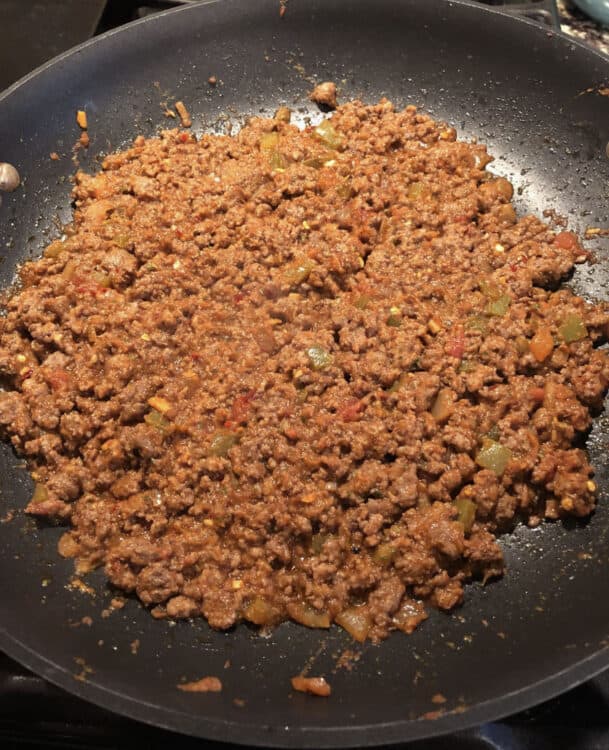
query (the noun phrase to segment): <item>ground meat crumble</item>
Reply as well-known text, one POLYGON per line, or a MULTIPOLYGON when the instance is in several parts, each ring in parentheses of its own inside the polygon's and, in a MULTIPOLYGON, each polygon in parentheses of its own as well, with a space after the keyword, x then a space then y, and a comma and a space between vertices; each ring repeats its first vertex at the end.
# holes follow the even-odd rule
POLYGON ((488 172, 485 146, 457 141, 455 131, 410 107, 400 112, 384 99, 374 107, 351 101, 318 126, 298 130, 283 107, 276 119, 253 119, 235 137, 168 131, 106 158, 98 175, 76 174, 74 218, 63 239, 51 243, 40 260, 25 264, 0 322, 0 426, 19 454, 27 458, 38 485, 27 511, 68 524, 59 553, 75 559, 79 575, 101 565, 115 588, 135 593, 157 618, 205 617, 214 628, 227 629, 243 619, 266 629, 286 619, 324 629, 337 622, 359 640, 379 640, 396 628, 410 633, 426 616, 426 606, 450 610, 462 601, 465 582, 501 575, 504 561, 495 535, 523 522, 589 514, 596 504, 592 470, 576 439, 587 431, 609 383, 608 356, 596 347, 609 333, 607 305, 590 305, 557 284, 587 255, 571 232, 556 233, 538 218, 515 216, 510 182, 488 172))

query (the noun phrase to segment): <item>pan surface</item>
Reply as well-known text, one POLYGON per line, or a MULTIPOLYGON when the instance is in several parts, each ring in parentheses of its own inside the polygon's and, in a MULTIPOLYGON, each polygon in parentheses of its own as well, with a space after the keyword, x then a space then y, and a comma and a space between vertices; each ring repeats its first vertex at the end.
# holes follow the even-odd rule
MULTIPOLYGON (((266 640, 244 626, 226 634, 211 631, 203 622, 156 622, 134 601, 102 618, 112 597, 98 572, 86 578, 92 594, 72 581, 72 563, 58 559, 56 544, 61 530, 39 526, 21 513, 32 487, 21 463, 4 444, 0 449, 0 644, 4 651, 51 681, 91 701, 143 721, 203 737, 254 745, 297 747, 338 747, 388 744, 454 730, 502 716, 548 698, 594 675, 609 664, 609 596, 608 422, 601 415, 588 442, 601 491, 599 508, 589 523, 547 524, 535 530, 520 528, 503 542, 509 572, 503 580, 486 587, 470 585, 463 608, 449 616, 437 612, 411 636, 395 635, 379 646, 355 646, 342 631, 319 632, 284 623, 266 640), (333 688, 332 698, 324 700, 291 693, 289 679, 309 664, 311 674, 325 674, 333 688), (218 694, 187 694, 176 689, 177 682, 219 675, 225 688, 218 694), (350 671, 336 662, 346 650, 358 653, 350 671), (440 707, 431 699, 440 692, 447 700, 440 707)), ((174 124, 163 117, 162 101, 184 100, 193 114, 195 132, 223 127, 247 114, 269 113, 282 103, 296 108, 302 117, 313 112, 305 102, 313 80, 336 80, 343 101, 357 96, 370 103, 385 95, 401 106, 412 103, 458 127, 460 137, 481 139, 497 157, 492 169, 515 181, 518 210, 539 213, 548 207, 568 217, 571 229, 607 225, 609 198, 609 98, 597 92, 609 79, 609 61, 593 51, 539 27, 466 3, 419 0, 293 0, 280 20, 277 0, 227 0, 196 5, 152 17, 92 41, 44 66, 0 97, 0 158, 16 164, 25 181, 0 207, 0 287, 11 283, 17 263, 40 252, 70 217, 71 148, 77 137, 75 110, 87 109, 92 145, 80 161, 85 169, 97 169, 99 155, 122 147, 137 134, 149 135, 174 124), (63 155, 59 162, 48 159, 53 150, 63 155), (212 88, 206 81, 213 74, 220 83, 212 88)), ((607 250, 597 243, 598 264, 580 269, 571 283, 585 297, 606 297, 609 266, 607 250)))

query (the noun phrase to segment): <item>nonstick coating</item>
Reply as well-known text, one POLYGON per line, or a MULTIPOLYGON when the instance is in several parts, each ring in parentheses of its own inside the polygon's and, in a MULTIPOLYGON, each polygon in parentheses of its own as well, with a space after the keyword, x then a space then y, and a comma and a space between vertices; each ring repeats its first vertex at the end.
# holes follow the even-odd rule
MULTIPOLYGON (((105 618, 100 615, 112 597, 99 573, 88 577, 95 596, 68 587, 73 567, 55 553, 60 529, 39 527, 21 513, 32 486, 19 462, 6 446, 0 454, 0 517, 16 508, 15 520, 0 524, 0 648, 58 685, 111 709, 154 724, 205 737, 253 745, 301 747, 337 747, 386 744, 446 732, 504 715, 545 699, 597 673, 609 663, 607 421, 600 416, 589 443, 601 491, 600 507, 589 523, 547 524, 536 530, 522 528, 503 541, 509 572, 501 582, 468 587, 464 608, 448 616, 437 612, 409 638, 397 633, 379 646, 355 646, 342 631, 319 632, 284 623, 266 640, 244 626, 228 633, 211 632, 204 622, 156 622, 134 601, 105 618), (290 678, 309 664, 311 674, 325 674, 334 689, 329 700, 291 693, 290 678), (218 694, 187 694, 176 689, 177 682, 218 674, 225 688, 218 694), (351 671, 337 666, 337 657, 348 648, 360 655, 351 671), (83 616, 93 617, 93 625, 76 625, 83 616), (431 700, 438 692, 447 699, 441 706, 431 700)), ((342 101, 357 96, 370 103, 385 95, 401 106, 411 102, 457 126, 462 137, 484 140, 497 157, 493 169, 516 182, 518 209, 539 213, 549 207, 567 216, 572 229, 607 224, 609 169, 609 99, 597 91, 609 78, 609 61, 593 51, 552 32, 473 5, 423 0, 379 1, 292 0, 282 21, 277 0, 224 0, 169 12, 108 34, 50 63, 0 97, 0 160, 12 161, 24 176, 24 187, 5 197, 0 213, 0 285, 9 284, 19 261, 37 254, 70 216, 71 148, 78 135, 74 112, 87 108, 92 143, 83 167, 98 169, 98 156, 125 145, 138 133, 149 135, 175 123, 164 118, 161 102, 183 99, 195 116, 195 132, 236 124, 244 114, 269 113, 283 103, 313 114, 305 99, 313 80, 337 80, 342 101), (53 150, 63 155, 59 162, 48 159, 53 150), (206 81, 212 74, 219 82, 215 89, 206 81)), ((604 297, 608 275, 607 251, 597 242, 599 264, 581 269, 572 283, 586 297, 604 297)))

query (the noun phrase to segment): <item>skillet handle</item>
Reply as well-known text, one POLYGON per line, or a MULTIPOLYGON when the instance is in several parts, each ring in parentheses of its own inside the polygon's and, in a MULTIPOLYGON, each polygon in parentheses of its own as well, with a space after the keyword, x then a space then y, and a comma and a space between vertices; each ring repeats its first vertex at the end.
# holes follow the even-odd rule
POLYGON ((526 18, 542 25, 548 26, 557 31, 561 30, 560 19, 555 0, 540 0, 536 2, 518 2, 495 6, 495 9, 508 15, 526 18))

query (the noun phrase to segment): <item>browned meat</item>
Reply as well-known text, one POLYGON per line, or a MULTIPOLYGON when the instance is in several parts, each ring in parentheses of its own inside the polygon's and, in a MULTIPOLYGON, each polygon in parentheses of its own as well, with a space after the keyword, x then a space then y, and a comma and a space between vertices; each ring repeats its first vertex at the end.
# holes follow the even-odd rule
POLYGON ((331 695, 331 687, 323 677, 310 677, 296 676, 291 679, 291 683, 294 690, 307 693, 318 696, 327 697, 331 695))
POLYGON ((310 94, 310 99, 317 104, 322 105, 332 110, 336 109, 337 105, 337 90, 336 85, 332 82, 322 82, 316 86, 310 94))
POLYGON ((182 691, 187 692, 222 692, 222 684, 219 678, 212 676, 208 676, 192 682, 178 684, 177 688, 182 691))
MULTIPOLYGON (((426 607, 453 608, 462 602, 466 581, 502 575, 504 562, 497 536, 517 523, 591 514, 597 500, 591 467, 580 443, 609 384, 609 359, 600 345, 609 333, 608 306, 588 304, 558 283, 585 254, 572 232, 555 232, 536 217, 516 217, 509 181, 490 175, 485 146, 458 142, 454 130, 408 107, 400 112, 385 100, 374 106, 350 102, 317 128, 297 129, 283 107, 272 120, 254 119, 235 137, 168 131, 106 158, 99 175, 76 175, 74 221, 37 262, 28 262, 0 320, 0 428, 35 471, 37 489, 27 510, 71 525, 58 548, 84 572, 101 565, 114 586, 137 594, 157 618, 205 617, 214 628, 228 628, 244 620, 266 629, 289 617, 308 627, 329 628, 336 621, 358 640, 379 640, 396 628, 409 633, 427 617, 426 607)), ((332 107, 336 89, 322 83, 315 98, 332 107)), ((311 678, 296 678, 301 689, 329 690, 311 678)))

